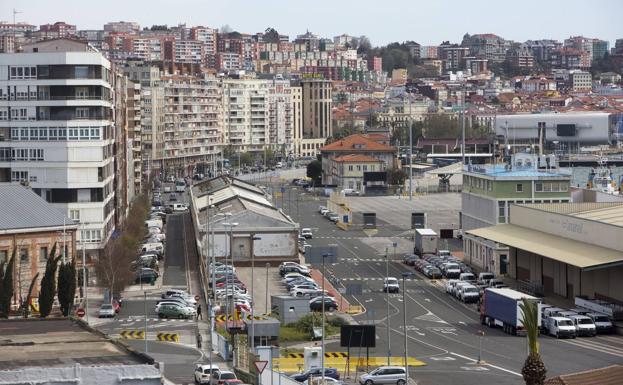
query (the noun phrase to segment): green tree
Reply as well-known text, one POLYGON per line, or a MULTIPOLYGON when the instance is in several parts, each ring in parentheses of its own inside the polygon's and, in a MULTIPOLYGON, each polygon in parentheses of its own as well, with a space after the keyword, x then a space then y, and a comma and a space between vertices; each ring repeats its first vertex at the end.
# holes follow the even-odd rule
POLYGON ((279 33, 274 28, 270 27, 265 30, 263 37, 264 42, 271 43, 279 43, 280 41, 279 33))
POLYGON ((523 297, 520 308, 523 313, 523 324, 527 334, 529 353, 522 369, 522 375, 526 385, 543 385, 546 375, 546 368, 540 356, 538 338, 539 333, 538 314, 538 304, 523 297))
POLYGON ((315 161, 310 162, 307 166, 306 176, 312 179, 314 185, 320 185, 321 183, 322 167, 321 161, 317 160, 313 160, 315 161))
POLYGON ((58 288, 58 298, 60 305, 61 311, 64 316, 68 316, 73 305, 76 287, 76 274, 75 257, 71 262, 61 263, 59 268, 58 283, 57 290, 58 288))
POLYGON ((402 169, 395 168, 391 168, 387 170, 387 183, 390 185, 402 185, 407 177, 407 172, 406 172, 402 169))
POLYGON ((14 292, 14 287, 13 278, 17 247, 14 247, 11 257, 5 269, 0 292, 0 317, 4 318, 8 318, 10 313, 11 304, 11 300, 13 296, 14 292))
POLYGON ((56 243, 55 243, 47 259, 45 272, 40 284, 40 292, 38 300, 41 318, 47 317, 51 312, 53 306, 54 298, 56 295, 56 274, 59 261, 62 255, 55 257, 56 247, 56 243))

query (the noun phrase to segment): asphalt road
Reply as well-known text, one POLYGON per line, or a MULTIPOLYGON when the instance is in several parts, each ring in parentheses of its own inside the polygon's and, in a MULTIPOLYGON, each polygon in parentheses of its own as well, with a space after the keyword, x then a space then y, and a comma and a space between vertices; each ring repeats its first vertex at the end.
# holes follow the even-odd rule
POLYGON ((164 289, 171 288, 189 288, 192 294, 200 293, 198 278, 197 256, 190 216, 187 212, 168 215, 166 227, 166 239, 164 264, 160 271, 163 276, 161 288, 145 285, 146 296, 141 292, 135 292, 124 294, 124 302, 119 314, 113 319, 98 324, 98 329, 114 337, 119 337, 122 331, 145 330, 145 325, 147 330, 147 348, 144 340, 126 340, 126 342, 138 350, 143 352, 147 351, 156 361, 164 362, 164 374, 171 381, 178 384, 192 383, 194 379, 193 374, 195 363, 205 361, 203 353, 195 347, 198 326, 196 320, 159 319, 154 310, 156 303, 164 289), (179 343, 155 341, 158 333, 177 333, 180 339, 179 343))
MULTIPOLYGON (((444 384, 524 384, 520 373, 526 354, 526 338, 505 335, 500 329, 490 329, 480 324, 475 305, 466 305, 445 294, 442 281, 433 282, 418 274, 406 281, 405 303, 402 299, 402 293, 389 295, 389 323, 391 332, 387 333, 387 296, 382 291, 382 280, 388 268, 389 275, 401 279, 403 272, 415 272, 400 262, 403 252, 407 252, 413 246, 403 223, 396 225, 377 219, 380 225, 378 233, 371 238, 355 226, 347 231, 342 231, 318 213, 318 207, 325 202, 305 196, 298 199, 298 217, 294 208, 291 216, 300 218, 302 227, 313 228, 314 238, 309 242, 313 245, 338 244, 338 263, 327 266, 328 274, 340 279, 341 283, 362 283, 363 294, 347 297, 352 304, 361 303, 367 311, 355 319, 361 323, 368 323, 377 325, 376 348, 371 349, 370 355, 388 356, 388 344, 392 356, 404 355, 404 335, 403 318, 406 311, 408 354, 424 362, 428 365, 412 369, 411 373, 420 385, 439 384, 442 378, 444 384), (479 329, 486 333, 482 340, 482 358, 487 364, 476 365, 479 354, 479 329), (398 243, 394 261, 393 242, 398 243), (385 258, 386 247, 390 260, 387 265, 385 258)), ((558 340, 545 336, 540 338, 541 353, 550 376, 616 364, 623 362, 623 336, 603 336, 570 340, 558 340)), ((285 195, 284 209, 295 207, 296 191, 285 195)), ((331 351, 344 350, 335 344, 326 348, 331 351)), ((459 249, 460 243, 449 243, 448 248, 459 249)), ((412 211, 416 211, 418 201, 414 199, 412 211)), ((429 219, 442 216, 430 212, 429 219)), ((439 208, 447 211, 447 207, 440 203, 439 208)), ((374 202, 366 202, 369 208, 374 202)))

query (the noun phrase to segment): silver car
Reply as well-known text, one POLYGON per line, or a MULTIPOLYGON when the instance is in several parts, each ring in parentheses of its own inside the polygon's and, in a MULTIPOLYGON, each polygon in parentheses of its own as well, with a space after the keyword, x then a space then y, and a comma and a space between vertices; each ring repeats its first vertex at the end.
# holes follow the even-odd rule
POLYGON ((380 367, 373 371, 360 377, 359 382, 362 385, 391 384, 402 385, 406 385, 406 374, 405 367, 397 366, 384 366, 380 367))
POLYGON ((101 318, 113 318, 115 315, 115 311, 112 305, 113 304, 103 304, 98 311, 98 317, 101 318))

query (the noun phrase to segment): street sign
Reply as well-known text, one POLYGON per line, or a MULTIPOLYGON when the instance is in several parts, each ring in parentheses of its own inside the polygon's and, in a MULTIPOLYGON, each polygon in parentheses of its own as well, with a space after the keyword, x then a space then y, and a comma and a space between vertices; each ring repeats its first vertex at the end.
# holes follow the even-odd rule
POLYGON ((262 373, 267 365, 268 363, 268 361, 254 361, 254 363, 255 367, 259 374, 263 374, 262 373))
POLYGON ((77 316, 80 317, 84 317, 85 315, 85 310, 83 308, 79 308, 76 312, 77 316))

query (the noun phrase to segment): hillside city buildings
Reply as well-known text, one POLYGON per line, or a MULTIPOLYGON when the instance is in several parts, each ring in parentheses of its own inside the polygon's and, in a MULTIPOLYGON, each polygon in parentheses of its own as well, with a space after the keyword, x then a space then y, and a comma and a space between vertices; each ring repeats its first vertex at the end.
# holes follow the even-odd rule
MULTIPOLYGON (((96 30, 81 30, 77 25, 62 21, 37 26, 24 22, 0 23, 0 181, 24 183, 49 203, 61 209, 67 217, 81 224, 76 236, 77 246, 96 256, 116 230, 122 227, 130 202, 141 193, 150 177, 212 175, 230 158, 245 153, 266 166, 266 153, 283 162, 315 158, 326 144, 350 134, 373 134, 388 145, 402 147, 408 144, 407 127, 439 118, 457 122, 461 119, 486 134, 487 148, 494 148, 512 136, 514 145, 528 146, 540 143, 551 148, 555 139, 559 150, 617 144, 623 135, 621 73, 623 63, 623 38, 613 43, 596 38, 573 36, 561 42, 552 40, 511 41, 494 34, 465 34, 460 42, 446 41, 434 46, 408 41, 401 46, 412 61, 401 66, 386 62, 389 57, 360 43, 366 39, 344 34, 327 39, 308 31, 292 38, 268 30, 263 33, 224 32, 210 26, 154 26, 148 29, 133 21, 113 21, 96 30), (544 139, 538 136, 541 122, 546 127, 544 139), (602 72, 603 61, 613 64, 602 72)), ((334 168, 324 179, 339 178, 337 170, 348 171, 364 161, 366 167, 386 170, 396 163, 366 155, 358 158, 336 158, 334 168)), ((344 178, 340 185, 358 188, 364 181, 344 178)), ((435 136, 423 130, 423 137, 435 136)))

